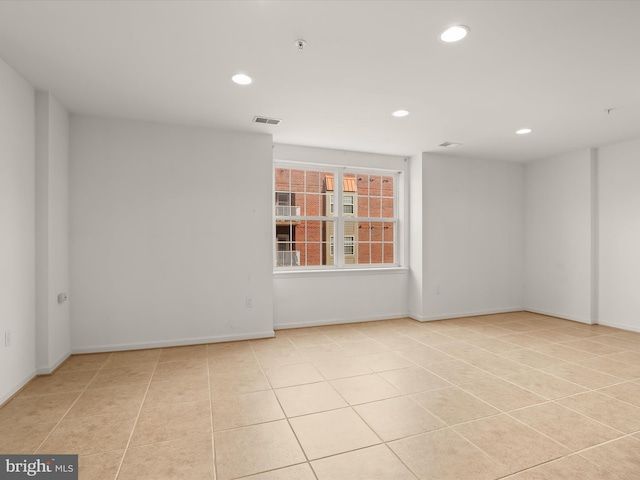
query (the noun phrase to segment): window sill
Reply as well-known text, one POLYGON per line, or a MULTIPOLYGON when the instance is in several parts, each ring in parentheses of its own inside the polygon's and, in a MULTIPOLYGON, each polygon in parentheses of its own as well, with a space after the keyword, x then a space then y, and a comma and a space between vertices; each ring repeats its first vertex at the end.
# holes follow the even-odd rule
POLYGON ((277 270, 273 272, 274 278, 288 278, 311 277, 333 276, 354 275, 379 275, 402 274, 407 274, 409 270, 407 267, 382 267, 378 268, 344 268, 338 269, 330 268, 326 269, 284 270, 277 270))

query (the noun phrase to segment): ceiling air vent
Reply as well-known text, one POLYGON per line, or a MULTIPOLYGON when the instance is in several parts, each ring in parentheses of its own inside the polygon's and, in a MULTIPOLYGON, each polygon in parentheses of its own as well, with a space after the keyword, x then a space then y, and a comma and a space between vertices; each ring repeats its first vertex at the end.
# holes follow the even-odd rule
POLYGON ((272 125, 277 125, 282 122, 281 121, 280 119, 271 118, 262 116, 256 116, 252 119, 254 123, 258 123, 272 125))
POLYGON ((461 143, 451 142, 446 141, 438 145, 440 147, 449 148, 453 148, 458 147, 462 145, 461 143))

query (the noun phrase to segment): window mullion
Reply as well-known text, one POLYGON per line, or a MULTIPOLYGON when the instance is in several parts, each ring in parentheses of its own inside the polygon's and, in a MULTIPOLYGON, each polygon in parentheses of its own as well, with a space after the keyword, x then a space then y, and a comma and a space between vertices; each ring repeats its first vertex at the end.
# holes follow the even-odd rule
POLYGON ((343 196, 343 177, 344 169, 337 169, 336 172, 334 186, 334 214, 337 219, 334 226, 335 230, 334 243, 334 260, 337 267, 344 267, 344 229, 343 196))

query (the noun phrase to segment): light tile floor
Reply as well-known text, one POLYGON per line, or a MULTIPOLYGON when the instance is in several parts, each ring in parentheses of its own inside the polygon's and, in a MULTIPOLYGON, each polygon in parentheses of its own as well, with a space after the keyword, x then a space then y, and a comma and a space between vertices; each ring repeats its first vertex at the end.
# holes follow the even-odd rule
POLYGON ((527 480, 562 479, 640 479, 640 334, 601 326, 591 326, 526 312, 518 312, 423 323, 405 319, 279 331, 274 339, 73 356, 52 375, 36 378, 0 409, 0 453, 79 453, 81 479, 217 479, 308 480, 499 479, 527 480))

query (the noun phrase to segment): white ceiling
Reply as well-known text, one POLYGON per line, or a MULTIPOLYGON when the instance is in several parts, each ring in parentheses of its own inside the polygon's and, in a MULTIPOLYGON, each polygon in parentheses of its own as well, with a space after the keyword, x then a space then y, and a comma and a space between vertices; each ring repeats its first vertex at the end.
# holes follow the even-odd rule
POLYGON ((0 1, 0 56, 39 89, 50 91, 72 112, 112 116, 273 134, 274 142, 404 155, 430 150, 474 157, 524 161, 640 136, 640 1, 119 1, 6 1, 0 1), (465 24, 472 30, 467 40, 449 46, 437 40, 440 32, 451 24, 465 24), (252 75, 254 83, 244 88, 231 83, 230 75, 241 71, 252 75), (255 114, 283 119, 279 126, 252 124, 255 114), (409 118, 391 118, 391 111, 401 108, 411 110, 409 118), (457 149, 438 148, 443 141, 464 143, 457 149), (520 137, 513 132, 522 127, 531 127, 534 133, 520 137), (308 42, 301 54, 294 43, 300 37, 308 42))

